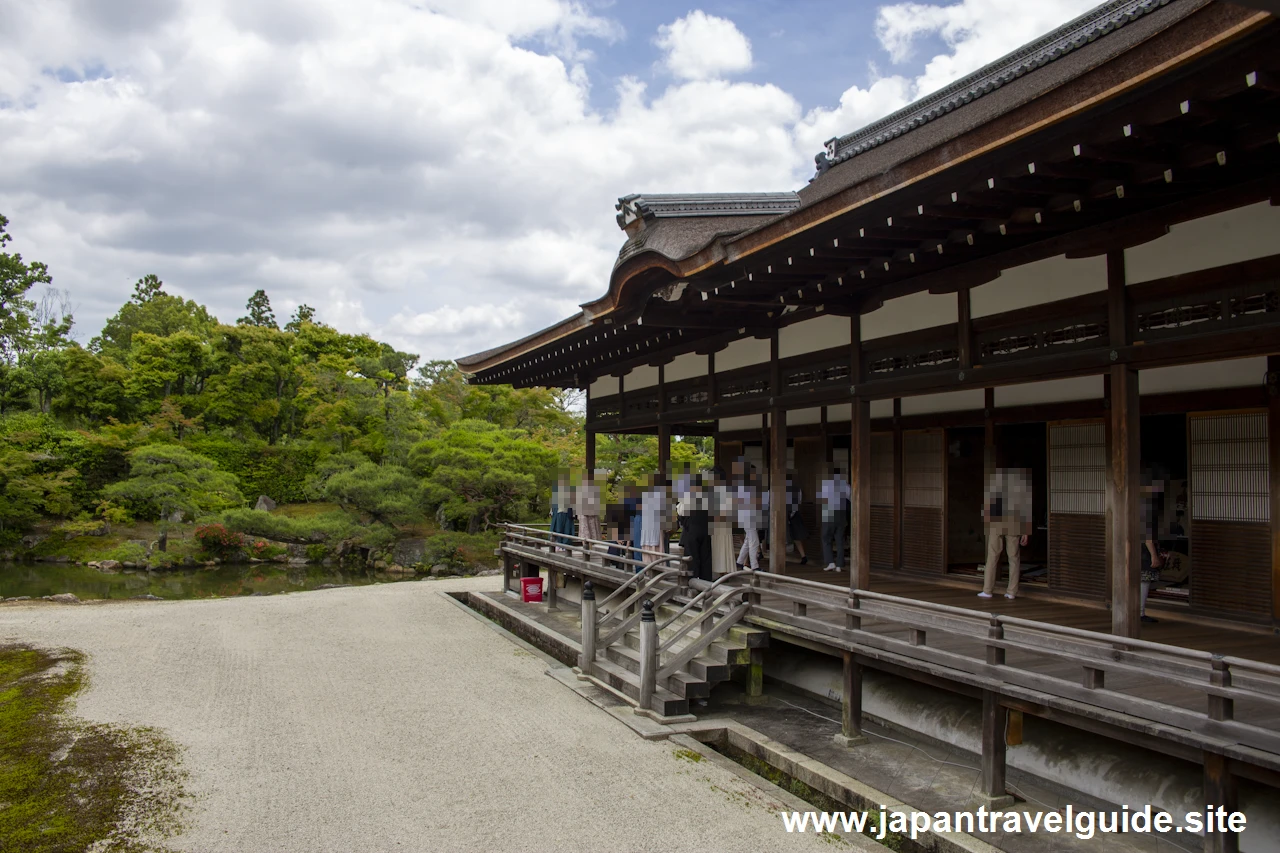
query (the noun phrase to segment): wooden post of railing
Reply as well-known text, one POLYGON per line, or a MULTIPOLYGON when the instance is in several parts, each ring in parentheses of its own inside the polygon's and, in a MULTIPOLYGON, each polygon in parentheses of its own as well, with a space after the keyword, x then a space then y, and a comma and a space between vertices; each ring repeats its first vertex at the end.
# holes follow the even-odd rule
POLYGON ((652 601, 648 600, 643 602, 640 620, 639 647, 639 696, 637 712, 646 712, 651 710, 656 684, 656 675, 658 667, 658 635, 652 601))
POLYGON ((1204 773, 1203 778, 1204 799, 1207 811, 1213 810, 1212 824, 1206 827, 1203 850, 1207 853, 1239 853, 1239 838, 1237 833, 1229 831, 1225 826, 1220 825, 1217 812, 1220 806, 1227 815, 1238 810, 1236 777, 1230 771, 1227 758, 1220 754, 1203 752, 1204 773))
POLYGON ((581 647, 579 659, 579 672, 584 677, 590 675, 596 656, 597 622, 597 609, 595 592, 592 581, 584 580, 581 595, 581 647))
MULTIPOLYGON (((1003 645, 987 645, 987 664, 995 666, 1001 666, 1005 664, 1005 650, 1003 645)), ((1004 637, 1003 627, 997 616, 992 616, 988 632, 988 639, 995 641, 1002 641, 1004 637)))
POLYGON ((861 731, 862 703, 862 668, 851 651, 843 651, 843 676, 841 706, 842 713, 841 722, 841 732, 834 736, 834 740, 842 746, 851 747, 867 744, 869 741, 861 731))
POLYGON ((1105 685, 1105 671, 1101 669, 1093 667, 1085 666, 1083 670, 1083 686, 1087 689, 1104 689, 1105 685))
MULTIPOLYGON (((1228 721, 1234 719, 1234 700, 1230 698, 1211 694, 1208 699, 1208 718, 1215 721, 1228 721)), ((1211 662, 1212 670, 1210 676, 1211 686, 1227 688, 1231 687, 1232 678, 1229 666, 1221 654, 1214 654, 1211 662)))
MULTIPOLYGON (((688 597, 690 594, 690 587, 691 573, 687 564, 682 561, 677 564, 678 569, 677 580, 677 594, 683 597, 688 597)), ((683 557, 683 548, 678 544, 672 544, 670 547, 670 553, 675 557, 683 557)))
MULTIPOLYGON (((861 630, 861 617, 854 613, 846 613, 846 628, 850 630, 861 630)), ((854 611, 859 610, 860 606, 859 596, 855 593, 851 593, 848 597, 847 602, 848 609, 854 611)))

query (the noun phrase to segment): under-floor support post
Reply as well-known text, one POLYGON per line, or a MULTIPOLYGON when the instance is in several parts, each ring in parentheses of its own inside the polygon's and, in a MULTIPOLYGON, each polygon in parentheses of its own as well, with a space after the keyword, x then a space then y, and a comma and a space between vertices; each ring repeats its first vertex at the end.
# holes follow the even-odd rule
POLYGON ((747 700, 759 700, 763 698, 763 684, 764 664, 763 649, 757 648, 749 649, 750 660, 745 681, 746 695, 747 700))
POLYGON ((548 610, 554 610, 558 609, 558 598, 557 589, 559 577, 559 573, 556 569, 548 568, 548 574, 547 593, 546 597, 548 610))
POLYGON ((1204 798, 1207 812, 1213 811, 1204 835, 1204 853, 1239 853, 1239 833, 1230 831, 1226 825, 1226 817, 1237 810, 1237 789, 1236 778, 1231 772, 1225 756, 1206 752, 1203 757, 1204 771, 1204 798))
POLYGON ((841 732, 833 737, 838 744, 847 747, 863 745, 869 742, 861 730, 862 704, 862 667, 856 660, 852 652, 843 651, 843 678, 841 708, 841 732))
POLYGON ((978 799, 990 809, 1011 806, 1015 800, 1006 792, 1006 751, 1005 730, 1008 712, 1000 703, 998 694, 986 689, 983 693, 982 720, 982 754, 981 758, 982 776, 978 799))

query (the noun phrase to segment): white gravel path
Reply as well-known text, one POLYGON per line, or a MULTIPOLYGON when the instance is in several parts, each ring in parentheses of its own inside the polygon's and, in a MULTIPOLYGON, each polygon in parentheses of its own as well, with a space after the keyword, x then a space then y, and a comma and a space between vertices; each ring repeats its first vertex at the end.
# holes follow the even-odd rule
POLYGON ((745 851, 832 848, 814 835, 786 835, 771 798, 719 767, 678 759, 670 743, 645 741, 544 674, 547 664, 439 596, 441 590, 493 588, 493 578, 381 585, 239 599, 85 605, 0 605, 0 640, 76 648, 88 654, 90 685, 77 704, 77 714, 91 720, 158 727, 182 746, 196 802, 185 833, 171 843, 180 850, 213 851, 353 851, 745 851))

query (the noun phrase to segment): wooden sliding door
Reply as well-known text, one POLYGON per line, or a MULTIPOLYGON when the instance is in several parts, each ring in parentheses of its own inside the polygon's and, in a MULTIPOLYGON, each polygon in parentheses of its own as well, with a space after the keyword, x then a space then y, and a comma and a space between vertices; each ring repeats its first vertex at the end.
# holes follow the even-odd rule
POLYGON ((894 566, 894 555, 896 528, 894 483, 895 467, 893 434, 889 432, 873 433, 871 440, 871 564, 873 569, 890 571, 894 566))
POLYGON ((944 516, 945 496, 945 448, 944 433, 939 430, 905 432, 903 436, 903 477, 902 568, 906 571, 940 574, 946 569, 944 516))
POLYGON ((1190 603, 1195 609, 1263 622, 1272 618, 1272 579, 1268 439, 1268 415, 1266 411, 1191 414, 1188 421, 1191 564, 1190 603))
POLYGON ((1106 487, 1107 463, 1105 425, 1102 420, 1051 423, 1048 425, 1049 535, 1048 560, 1050 589, 1093 598, 1106 598, 1106 487))

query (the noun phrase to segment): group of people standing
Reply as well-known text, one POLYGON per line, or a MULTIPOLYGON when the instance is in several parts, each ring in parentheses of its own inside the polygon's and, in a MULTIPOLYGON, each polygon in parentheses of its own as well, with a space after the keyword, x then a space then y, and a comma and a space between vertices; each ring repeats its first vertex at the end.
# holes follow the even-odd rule
MULTIPOLYGON (((622 486, 621 501, 605 505, 601 488, 606 471, 597 470, 588 475, 564 471, 553 486, 551 498, 551 531, 559 545, 569 545, 568 536, 576 535, 599 542, 607 542, 614 556, 626 555, 641 566, 666 552, 670 538, 676 537, 695 577, 705 580, 736 570, 767 568, 771 497, 747 459, 741 458, 732 463, 729 473, 718 467, 703 472, 681 471, 672 480, 657 475, 640 484, 622 486), (742 531, 742 544, 734 550, 734 529, 742 531)), ((825 571, 839 571, 844 567, 845 537, 848 524, 850 490, 839 468, 821 484, 817 495, 825 571)), ((805 565, 809 562, 805 544, 808 534, 801 513, 805 495, 792 473, 788 472, 786 486, 786 536, 805 565)))

